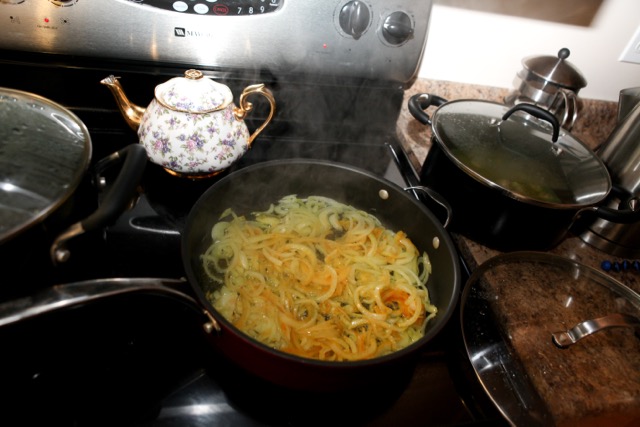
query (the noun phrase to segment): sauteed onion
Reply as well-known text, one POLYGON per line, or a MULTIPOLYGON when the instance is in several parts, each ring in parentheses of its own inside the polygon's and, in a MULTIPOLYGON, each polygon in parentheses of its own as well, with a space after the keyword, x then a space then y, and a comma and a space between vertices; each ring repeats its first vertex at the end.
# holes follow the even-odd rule
POLYGON ((239 216, 231 209, 224 212, 212 231, 213 243, 202 256, 205 272, 218 285, 206 294, 213 307, 239 329, 260 342, 282 351, 308 358, 335 361, 370 359, 402 349, 422 337, 428 320, 436 315, 438 309, 431 304, 426 284, 432 270, 427 252, 421 254, 403 231, 395 232, 385 228, 375 216, 325 197, 313 196, 303 199, 291 194, 264 211, 254 213, 249 217, 239 216))

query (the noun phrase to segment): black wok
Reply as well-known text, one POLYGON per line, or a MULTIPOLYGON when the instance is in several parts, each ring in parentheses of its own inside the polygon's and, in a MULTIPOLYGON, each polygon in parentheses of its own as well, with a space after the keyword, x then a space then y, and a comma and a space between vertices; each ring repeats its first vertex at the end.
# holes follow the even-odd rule
POLYGON ((30 306, 26 311, 19 301, 0 306, 0 326, 29 318, 60 307, 85 303, 108 295, 132 292, 158 292, 176 297, 204 313, 203 323, 214 347, 237 365, 265 380, 290 388, 312 390, 331 390, 351 388, 374 383, 379 385, 382 376, 393 375, 410 365, 414 358, 443 328, 453 313, 459 297, 460 285, 460 269, 456 252, 448 233, 428 209, 400 187, 386 180, 352 167, 335 163, 310 160, 281 160, 250 166, 228 175, 213 185, 201 196, 190 212, 182 239, 182 257, 187 278, 196 296, 191 296, 172 287, 166 279, 134 279, 106 280, 64 285, 50 290, 48 294, 32 298, 30 306), (238 330, 220 315, 205 298, 206 290, 212 285, 201 267, 200 256, 211 243, 211 229, 218 220, 222 212, 231 207, 239 214, 246 214, 266 208, 288 194, 296 194, 300 197, 315 195, 325 196, 375 214, 388 228, 405 231, 419 249, 428 253, 434 270, 427 284, 431 300, 438 308, 438 315, 429 322, 425 335, 411 346, 386 356, 368 360, 352 362, 329 362, 307 359, 277 351, 254 340, 238 330))

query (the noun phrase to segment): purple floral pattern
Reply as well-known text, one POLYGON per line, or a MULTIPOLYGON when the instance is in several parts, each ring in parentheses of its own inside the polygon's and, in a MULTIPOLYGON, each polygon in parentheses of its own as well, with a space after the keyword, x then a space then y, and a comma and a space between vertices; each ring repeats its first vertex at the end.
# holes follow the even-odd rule
POLYGON ((217 109, 227 103, 232 97, 228 87, 215 82, 209 79, 193 80, 182 78, 177 78, 169 80, 165 83, 160 85, 157 92, 164 104, 177 111, 201 113, 209 112, 217 109))
POLYGON ((233 113, 233 103, 220 111, 198 114, 173 111, 163 106, 154 99, 148 107, 138 130, 139 141, 144 146, 151 161, 166 168, 182 174, 191 175, 208 174, 226 169, 248 151, 249 132, 244 122, 236 119, 233 113))

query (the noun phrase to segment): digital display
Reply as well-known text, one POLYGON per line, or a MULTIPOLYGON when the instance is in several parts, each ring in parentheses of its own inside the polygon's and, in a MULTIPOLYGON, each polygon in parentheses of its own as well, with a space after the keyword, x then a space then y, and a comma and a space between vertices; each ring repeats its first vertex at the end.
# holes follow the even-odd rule
POLYGON ((243 15, 241 16, 259 15, 276 11, 280 8, 284 0, 128 0, 130 2, 181 13, 201 15, 234 16, 243 15))

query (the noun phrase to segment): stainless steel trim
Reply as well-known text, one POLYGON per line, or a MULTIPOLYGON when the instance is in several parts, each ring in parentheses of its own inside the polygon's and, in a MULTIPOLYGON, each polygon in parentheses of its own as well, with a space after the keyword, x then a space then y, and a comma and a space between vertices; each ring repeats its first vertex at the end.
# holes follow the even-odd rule
POLYGON ((368 0, 364 2, 371 11, 369 27, 356 39, 342 30, 339 24, 340 11, 349 0, 310 1, 300 0, 282 0, 279 8, 271 13, 235 16, 200 15, 162 9, 149 5, 145 1, 107 0, 94 1, 80 0, 62 8, 49 1, 27 0, 18 4, 0 2, 0 49, 75 55, 90 57, 176 63, 220 68, 268 70, 274 73, 308 73, 391 80, 406 83, 415 78, 425 48, 432 0, 368 0), (391 14, 399 11, 406 12, 414 26, 410 39, 397 46, 388 45, 380 34, 385 20, 391 14))
POLYGON ((552 340, 556 346, 563 348, 567 348, 588 336, 601 331, 612 328, 640 328, 640 319, 631 315, 620 313, 609 314, 609 315, 584 321, 565 331, 560 331, 552 333, 552 340))

